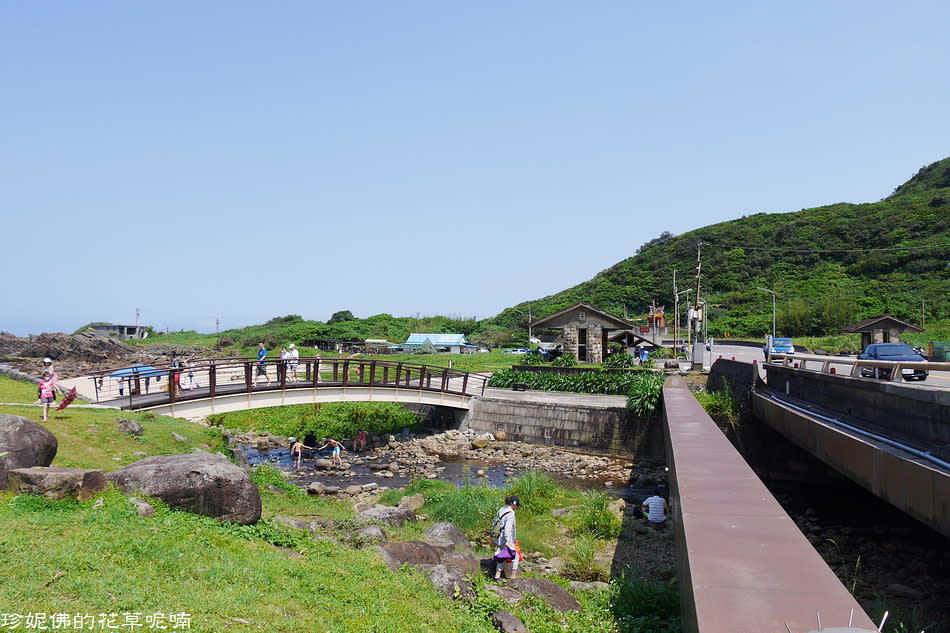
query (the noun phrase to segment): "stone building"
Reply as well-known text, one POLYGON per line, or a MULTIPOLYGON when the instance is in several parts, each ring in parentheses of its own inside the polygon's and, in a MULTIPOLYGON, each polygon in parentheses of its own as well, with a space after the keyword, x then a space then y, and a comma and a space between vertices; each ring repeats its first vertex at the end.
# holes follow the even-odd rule
POLYGON ((904 332, 923 332, 921 328, 885 314, 871 317, 841 329, 841 333, 860 333, 862 350, 872 343, 900 342, 899 335, 904 332))
POLYGON ((605 312, 585 303, 578 303, 536 321, 532 324, 535 329, 563 329, 563 354, 573 355, 579 362, 596 363, 602 362, 611 330, 628 330, 635 327, 633 323, 605 312))

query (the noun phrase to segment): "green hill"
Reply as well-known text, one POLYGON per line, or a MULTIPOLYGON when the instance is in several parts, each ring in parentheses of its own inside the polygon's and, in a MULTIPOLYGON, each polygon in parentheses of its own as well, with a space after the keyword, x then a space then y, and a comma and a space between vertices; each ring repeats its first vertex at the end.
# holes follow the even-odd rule
MULTIPOLYGON (((771 328, 771 297, 757 286, 775 291, 779 331, 789 335, 818 335, 836 333, 841 326, 882 312, 919 325, 923 313, 927 321, 950 318, 950 306, 947 302, 950 284, 950 157, 925 167, 881 202, 861 204, 842 203, 789 213, 762 213, 701 228, 679 236, 666 233, 642 246, 636 253, 586 282, 531 303, 532 314, 536 319, 582 300, 616 314, 644 315, 652 300, 673 312, 673 270, 677 270, 678 290, 696 287, 697 252, 702 252, 701 296, 711 307, 709 333, 716 336, 760 336, 771 328)), ((494 326, 524 326, 524 318, 511 307, 487 322, 494 326)), ((515 307, 526 311, 527 302, 515 307)))

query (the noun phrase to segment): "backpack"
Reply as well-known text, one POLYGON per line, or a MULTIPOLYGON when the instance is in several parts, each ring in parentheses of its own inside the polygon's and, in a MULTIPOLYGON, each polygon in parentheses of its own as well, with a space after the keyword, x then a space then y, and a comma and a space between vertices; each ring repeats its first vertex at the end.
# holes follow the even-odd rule
POLYGON ((492 540, 497 540, 501 535, 503 527, 504 519, 510 512, 504 512, 500 514, 496 514, 490 525, 489 534, 492 540))

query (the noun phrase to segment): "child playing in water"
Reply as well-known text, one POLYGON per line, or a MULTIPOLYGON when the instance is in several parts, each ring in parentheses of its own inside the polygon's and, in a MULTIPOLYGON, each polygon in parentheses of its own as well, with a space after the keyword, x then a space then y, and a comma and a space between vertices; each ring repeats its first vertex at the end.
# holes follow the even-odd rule
POLYGON ((345 450, 341 443, 331 438, 326 437, 322 440, 326 443, 316 450, 321 450, 327 447, 332 447, 332 463, 335 465, 342 465, 342 460, 340 454, 342 450, 345 450))
POLYGON ((292 443, 291 450, 291 456, 295 461, 295 468, 300 468, 302 457, 302 450, 304 449, 313 450, 314 447, 306 446, 302 440, 292 437, 288 439, 292 443))

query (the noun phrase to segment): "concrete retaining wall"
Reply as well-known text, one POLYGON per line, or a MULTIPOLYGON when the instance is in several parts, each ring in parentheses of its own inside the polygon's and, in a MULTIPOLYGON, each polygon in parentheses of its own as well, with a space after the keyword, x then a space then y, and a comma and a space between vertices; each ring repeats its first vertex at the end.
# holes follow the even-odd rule
POLYGON ((662 425, 658 418, 641 419, 633 415, 624 407, 604 407, 557 405, 515 401, 483 397, 472 400, 464 425, 478 432, 505 432, 509 440, 599 451, 631 452, 642 459, 662 461, 665 457, 662 425))
POLYGON ((826 374, 766 364, 766 369, 769 387, 773 391, 799 398, 847 416, 851 416, 894 431, 905 437, 912 437, 929 443, 950 444, 950 391, 912 387, 901 383, 858 378, 837 374, 826 374))

